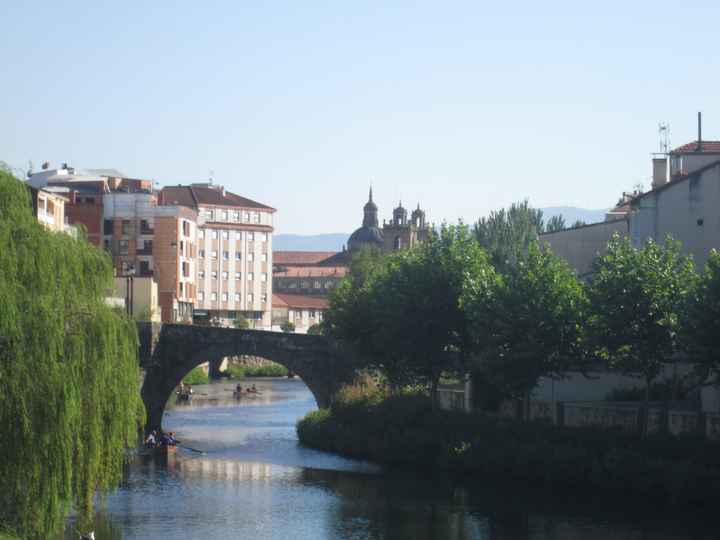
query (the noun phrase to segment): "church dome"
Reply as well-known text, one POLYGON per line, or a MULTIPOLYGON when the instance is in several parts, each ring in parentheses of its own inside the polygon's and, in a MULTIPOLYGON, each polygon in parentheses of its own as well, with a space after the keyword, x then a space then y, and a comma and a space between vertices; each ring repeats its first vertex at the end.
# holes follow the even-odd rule
POLYGON ((372 201, 372 187, 369 193, 369 200, 364 206, 364 217, 362 226, 353 232, 348 241, 348 249, 351 251, 356 251, 366 246, 377 247, 382 248, 384 243, 383 234, 378 225, 377 213, 378 211, 377 205, 372 201))

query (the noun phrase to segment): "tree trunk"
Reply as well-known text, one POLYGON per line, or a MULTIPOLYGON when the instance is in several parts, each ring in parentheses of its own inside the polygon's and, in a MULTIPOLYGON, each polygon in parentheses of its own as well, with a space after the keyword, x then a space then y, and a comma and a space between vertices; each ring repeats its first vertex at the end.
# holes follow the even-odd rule
POLYGON ((439 376, 433 375, 431 379, 431 387, 430 392, 432 411, 436 411, 438 408, 437 398, 438 388, 439 376))

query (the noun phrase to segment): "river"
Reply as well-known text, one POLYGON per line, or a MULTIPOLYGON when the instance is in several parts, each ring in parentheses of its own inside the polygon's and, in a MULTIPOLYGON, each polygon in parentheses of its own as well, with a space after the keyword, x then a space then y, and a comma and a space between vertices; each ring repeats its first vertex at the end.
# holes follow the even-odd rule
MULTIPOLYGON (((351 539, 536 540, 600 539, 664 540, 717 538, 715 531, 690 518, 626 515, 622 508, 611 512, 598 510, 591 502, 559 501, 544 493, 518 495, 517 491, 450 480, 441 475, 381 470, 378 466, 300 447, 295 432, 295 421, 316 407, 312 395, 300 380, 254 380, 263 395, 234 400, 231 384, 221 383, 195 387, 196 395, 189 404, 169 404, 164 420, 165 429, 176 432, 183 445, 203 452, 181 449, 166 461, 140 455, 127 468, 122 486, 98 504, 95 527, 97 540, 222 539, 240 538, 296 540, 351 539)), ((68 525, 65 538, 77 538, 72 519, 68 525)))

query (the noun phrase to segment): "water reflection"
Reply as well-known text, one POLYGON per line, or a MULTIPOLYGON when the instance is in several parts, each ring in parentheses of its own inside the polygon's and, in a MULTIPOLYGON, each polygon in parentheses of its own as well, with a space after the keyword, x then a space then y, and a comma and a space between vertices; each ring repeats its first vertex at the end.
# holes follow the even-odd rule
POLYGON ((588 539, 677 540, 681 538, 713 538, 717 536, 686 520, 680 524, 600 512, 591 505, 575 505, 548 497, 549 493, 525 493, 521 490, 469 484, 423 474, 383 472, 376 466, 298 447, 294 430, 296 419, 315 407, 312 396, 300 381, 265 382, 262 399, 237 402, 227 390, 233 385, 210 385, 187 405, 171 406, 165 422, 189 446, 207 451, 206 455, 182 450, 164 460, 139 457, 129 468, 121 489, 111 495, 96 517, 97 538, 115 540, 189 538, 237 538, 350 539, 549 540, 588 539))

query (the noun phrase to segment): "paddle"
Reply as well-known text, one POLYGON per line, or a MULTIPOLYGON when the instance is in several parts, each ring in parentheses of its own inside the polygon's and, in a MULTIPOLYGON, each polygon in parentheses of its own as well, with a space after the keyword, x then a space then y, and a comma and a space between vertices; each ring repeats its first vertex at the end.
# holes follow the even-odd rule
POLYGON ((176 447, 177 446, 184 449, 186 449, 197 453, 204 454, 207 452, 183 445, 179 443, 176 443, 176 447))

